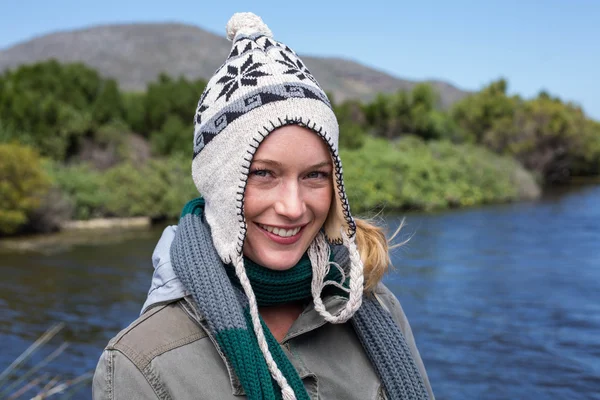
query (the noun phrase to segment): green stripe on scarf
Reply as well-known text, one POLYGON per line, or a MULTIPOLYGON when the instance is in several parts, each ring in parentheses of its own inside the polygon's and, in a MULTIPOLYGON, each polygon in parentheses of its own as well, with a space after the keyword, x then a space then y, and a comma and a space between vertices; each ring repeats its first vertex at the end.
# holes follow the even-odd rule
MULTIPOLYGON (((237 353, 235 357, 228 358, 232 363, 237 375, 249 398, 257 398, 269 400, 281 399, 281 390, 271 376, 254 334, 249 308, 247 306, 243 311, 249 329, 231 329, 219 332, 216 336, 216 340, 223 351, 227 354, 237 353), (249 360, 253 360, 253 365, 249 365, 249 360)), ((298 400, 309 400, 301 379, 279 344, 261 318, 261 322, 270 351, 281 372, 286 378, 289 384, 294 391, 298 400)))
POLYGON ((195 199, 194 199, 185 204, 180 215, 180 219, 189 214, 198 216, 202 215, 204 210, 205 202, 204 198, 200 197, 195 199))

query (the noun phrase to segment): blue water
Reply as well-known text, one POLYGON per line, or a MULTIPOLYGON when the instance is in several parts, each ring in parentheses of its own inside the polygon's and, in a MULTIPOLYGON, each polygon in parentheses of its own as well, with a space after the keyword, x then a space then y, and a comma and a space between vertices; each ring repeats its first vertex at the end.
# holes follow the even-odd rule
POLYGON ((426 216, 408 216, 406 232, 413 235, 409 244, 394 253, 395 272, 385 280, 399 298, 409 318, 435 392, 439 399, 600 399, 600 187, 591 187, 540 202, 493 207, 426 216))
MULTIPOLYGON (((582 188, 546 198, 539 202, 497 206, 427 215, 406 214, 407 226, 400 235, 401 240, 411 235, 410 243, 393 252, 395 271, 384 279, 400 300, 409 319, 437 399, 600 399, 600 186, 582 188)), ((67 325, 37 357, 37 361, 67 340, 71 347, 43 369, 50 374, 71 377, 93 370, 103 347, 111 337, 136 317, 145 298, 152 272, 150 255, 161 230, 119 235, 112 233, 93 239, 94 245, 50 244, 35 252, 0 252, 0 372, 53 323, 63 321, 67 325)), ((90 398, 89 387, 84 387, 74 398, 90 398)), ((387 224, 393 228, 400 219, 388 216, 387 224)))

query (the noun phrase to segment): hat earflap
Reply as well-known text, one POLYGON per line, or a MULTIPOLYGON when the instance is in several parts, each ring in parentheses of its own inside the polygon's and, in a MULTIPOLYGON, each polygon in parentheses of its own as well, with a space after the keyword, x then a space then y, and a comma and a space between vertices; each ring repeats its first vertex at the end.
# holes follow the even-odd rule
POLYGON ((308 253, 313 269, 313 274, 311 288, 315 309, 325 320, 331 323, 343 323, 350 319, 361 306, 364 280, 363 265, 355 241, 356 236, 349 237, 342 227, 341 235, 344 246, 348 249, 350 261, 349 280, 349 287, 342 286, 347 278, 342 268, 337 263, 329 261, 331 249, 329 244, 324 234, 320 232, 314 239, 309 248, 308 253), (349 298, 345 306, 337 315, 333 315, 327 311, 325 306, 322 301, 321 294, 324 288, 330 285, 335 286, 349 294, 349 298), (341 282, 329 281, 325 281, 325 278, 332 266, 340 270, 342 277, 341 282))

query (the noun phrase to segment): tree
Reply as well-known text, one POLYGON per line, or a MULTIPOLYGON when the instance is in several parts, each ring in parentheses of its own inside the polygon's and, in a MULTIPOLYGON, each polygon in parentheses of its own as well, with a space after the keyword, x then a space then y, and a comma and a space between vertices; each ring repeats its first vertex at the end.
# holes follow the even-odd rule
POLYGON ((182 154, 189 155, 188 159, 192 157, 193 139, 193 129, 191 125, 183 122, 180 117, 174 115, 170 115, 163 125, 160 131, 154 131, 151 135, 151 140, 152 152, 159 155, 182 154))
POLYGON ((334 111, 338 120, 340 133, 339 138, 339 146, 348 149, 359 149, 364 143, 365 137, 366 117, 361 103, 355 100, 349 100, 338 105, 334 105, 334 111))
POLYGON ((567 180, 575 173, 595 170, 596 156, 595 147, 598 139, 594 132, 580 107, 569 103, 563 103, 559 98, 551 96, 548 92, 542 91, 535 99, 523 100, 517 96, 508 97, 506 93, 507 85, 505 80, 499 80, 491 84, 480 92, 469 96, 454 106, 452 114, 457 124, 464 129, 470 139, 498 153, 513 156, 546 183, 553 183, 567 180))
POLYGON ((447 129, 457 130, 451 123, 449 116, 440 109, 440 96, 430 84, 424 83, 415 86, 412 91, 399 91, 393 95, 380 94, 369 104, 364 107, 367 122, 371 127, 375 135, 391 139, 400 137, 409 134, 420 136, 426 140, 452 136, 452 132, 446 132, 447 129))
POLYGON ((194 112, 200 97, 206 85, 204 80, 189 81, 183 77, 175 80, 165 74, 161 74, 156 82, 149 84, 144 103, 145 114, 144 133, 149 134, 152 132, 163 130, 163 126, 170 117, 175 116, 192 128, 194 112))
POLYGON ((125 116, 123 100, 116 81, 113 79, 109 79, 104 82, 93 104, 93 116, 94 120, 98 125, 102 125, 112 121, 120 120, 125 116))
POLYGON ((127 92, 123 94, 124 116, 126 122, 132 131, 136 132, 146 137, 149 137, 149 132, 145 132, 145 113, 146 115, 145 103, 146 93, 140 92, 127 92))
MULTIPOLYGON (((106 84, 97 72, 79 63, 61 65, 54 60, 22 66, 15 70, 9 70, 0 77, 0 117, 7 130, 16 133, 15 138, 22 143, 30 143, 42 154, 58 160, 64 160, 77 151, 78 138, 82 135, 91 133, 94 129, 94 123, 92 110, 95 102, 102 88, 108 88, 106 96, 114 98, 115 82, 106 84)), ((115 101, 106 99, 105 104, 115 101)))
POLYGON ((494 126, 502 125, 513 119, 520 100, 518 97, 511 97, 507 96, 507 83, 505 79, 501 79, 492 83, 480 91, 465 98, 454 105, 451 111, 452 118, 463 131, 466 135, 465 139, 472 142, 481 143, 486 135, 494 126))
POLYGON ((366 119, 370 127, 372 128, 375 136, 390 137, 389 129, 392 118, 392 113, 390 96, 382 93, 379 93, 371 103, 367 104, 364 108, 366 119))

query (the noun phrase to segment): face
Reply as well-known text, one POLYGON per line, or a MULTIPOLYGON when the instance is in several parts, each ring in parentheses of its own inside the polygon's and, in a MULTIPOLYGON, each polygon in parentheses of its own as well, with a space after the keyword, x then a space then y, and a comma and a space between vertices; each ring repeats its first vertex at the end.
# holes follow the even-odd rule
POLYGON ((305 128, 293 124, 273 131, 260 145, 253 158, 245 191, 244 211, 248 230, 243 249, 245 255, 258 264, 273 270, 285 270, 294 266, 306 251, 312 241, 323 225, 330 209, 333 194, 331 157, 326 143, 315 133, 305 128))

